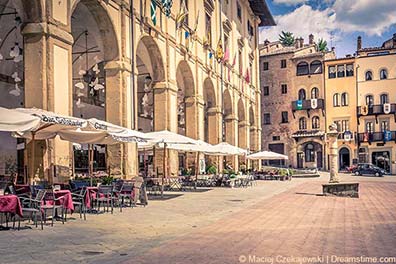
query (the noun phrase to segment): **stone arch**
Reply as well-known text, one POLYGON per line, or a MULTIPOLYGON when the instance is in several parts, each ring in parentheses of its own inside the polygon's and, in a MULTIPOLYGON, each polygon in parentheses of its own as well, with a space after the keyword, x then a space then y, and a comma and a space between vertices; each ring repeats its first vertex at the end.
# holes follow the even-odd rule
POLYGON ((252 104, 249 108, 249 116, 250 134, 249 138, 250 144, 250 150, 252 151, 256 151, 257 140, 256 137, 256 123, 254 109, 253 105, 252 104))
MULTIPOLYGON (((73 21, 79 8, 86 8, 85 12, 88 11, 95 22, 99 30, 96 37, 101 39, 103 43, 104 61, 111 61, 119 59, 120 55, 119 47, 117 39, 118 39, 115 31, 115 27, 113 22, 108 13, 103 3, 96 0, 81 0, 75 2, 71 12, 72 16, 71 23, 73 27, 73 21)), ((72 37, 76 37, 74 33, 72 37)), ((91 20, 90 23, 94 23, 91 20)), ((73 33, 73 28, 71 32, 73 33)))
POLYGON ((204 110, 204 139, 205 141, 213 144, 217 143, 216 128, 216 120, 217 104, 216 95, 213 83, 210 77, 208 77, 204 80, 203 87, 204 110))
POLYGON ((238 101, 238 146, 245 149, 249 147, 247 144, 248 140, 248 134, 249 124, 247 120, 246 121, 246 116, 245 105, 242 98, 241 97, 238 101))
POLYGON ((43 21, 43 13, 44 15, 42 1, 38 0, 0 0, 0 12, 10 3, 12 3, 19 16, 20 16, 23 23, 39 22, 43 21))
POLYGON ((138 130, 146 132, 154 131, 154 112, 155 104, 153 87, 157 84, 165 81, 165 71, 162 56, 159 47, 153 37, 145 35, 138 42, 136 50, 136 55, 135 66, 137 75, 136 79, 137 87, 138 129, 138 130))
POLYGON ((195 89, 194 76, 190 67, 187 61, 183 60, 178 63, 176 71, 177 95, 177 104, 178 126, 178 133, 194 138, 197 138, 198 130, 197 123, 197 116, 196 112, 197 110, 195 94, 195 89))
POLYGON ((228 89, 223 92, 223 111, 224 117, 226 117, 233 114, 233 101, 229 90, 228 89))

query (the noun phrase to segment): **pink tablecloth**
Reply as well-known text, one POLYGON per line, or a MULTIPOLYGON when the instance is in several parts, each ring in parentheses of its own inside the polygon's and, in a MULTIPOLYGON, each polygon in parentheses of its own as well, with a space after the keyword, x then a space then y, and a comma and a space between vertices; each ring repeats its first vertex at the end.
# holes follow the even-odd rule
POLYGON ((0 196, 0 212, 4 213, 8 213, 17 214, 22 217, 23 216, 21 202, 20 204, 20 199, 15 195, 2 195, 4 196, 0 196))
MULTIPOLYGON (((65 209, 67 209, 71 211, 72 212, 74 211, 74 207, 71 192, 68 190, 58 190, 60 191, 55 191, 54 194, 55 198, 61 198, 60 200, 56 202, 58 206, 59 205, 63 205, 65 209)), ((46 202, 47 204, 51 204, 52 201, 51 200, 47 200, 46 202)))
POLYGON ((91 208, 91 201, 95 196, 96 198, 96 194, 98 190, 98 187, 87 187, 87 190, 85 198, 85 202, 86 208, 91 208))

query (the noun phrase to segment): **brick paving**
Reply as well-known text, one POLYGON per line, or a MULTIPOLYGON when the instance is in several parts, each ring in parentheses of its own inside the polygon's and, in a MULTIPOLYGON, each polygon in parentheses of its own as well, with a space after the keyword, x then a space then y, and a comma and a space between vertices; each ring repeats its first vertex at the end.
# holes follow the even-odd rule
MULTIPOLYGON (((396 257, 396 182, 361 182, 360 198, 325 197, 316 195, 321 193, 321 186, 319 182, 306 183, 258 203, 219 220, 212 224, 187 235, 175 239, 150 250, 145 254, 124 263, 245 263, 254 263, 253 256, 261 257, 262 262, 269 264, 272 256, 274 263, 282 263, 280 257, 305 257, 324 256, 323 263, 345 263, 345 260, 336 259, 332 256, 358 257, 362 256, 371 257, 370 261, 376 260, 372 257, 396 257)), ((287 263, 298 263, 294 258, 287 263)))
MULTIPOLYGON (((342 181, 361 181, 361 195, 360 199, 324 197, 314 195, 321 193, 321 182, 328 181, 328 174, 323 172, 321 178, 307 179, 295 179, 286 182, 268 181, 260 181, 254 187, 233 189, 219 188, 201 192, 180 193, 172 199, 150 201, 149 207, 127 208, 121 213, 116 210, 114 214, 88 215, 87 221, 80 220, 76 214, 65 224, 55 223, 54 227, 46 226, 43 231, 35 228, 18 231, 13 230, 0 232, 0 264, 71 263, 92 263, 99 264, 122 263, 242 263, 238 259, 242 256, 273 257, 279 255, 297 257, 336 254, 340 256, 395 256, 396 218, 396 177, 387 177, 381 178, 341 175, 342 181)), ((281 263, 268 259, 260 259, 262 263, 281 263)), ((317 262, 321 263, 337 263, 335 262, 317 262)), ((243 263, 254 263, 247 260, 243 263)))

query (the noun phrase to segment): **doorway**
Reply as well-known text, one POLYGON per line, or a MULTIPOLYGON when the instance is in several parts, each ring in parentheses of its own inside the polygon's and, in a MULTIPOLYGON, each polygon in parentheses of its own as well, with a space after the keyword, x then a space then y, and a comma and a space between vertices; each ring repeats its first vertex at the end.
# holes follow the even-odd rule
POLYGON ((297 168, 303 168, 303 154, 304 153, 301 152, 297 153, 297 168))
POLYGON ((376 152, 373 152, 372 155, 372 163, 376 166, 383 169, 387 172, 390 173, 390 152, 388 151, 380 151, 376 152))
POLYGON ((339 169, 341 170, 345 170, 349 165, 350 167, 350 152, 348 148, 344 147, 340 149, 339 154, 339 169))

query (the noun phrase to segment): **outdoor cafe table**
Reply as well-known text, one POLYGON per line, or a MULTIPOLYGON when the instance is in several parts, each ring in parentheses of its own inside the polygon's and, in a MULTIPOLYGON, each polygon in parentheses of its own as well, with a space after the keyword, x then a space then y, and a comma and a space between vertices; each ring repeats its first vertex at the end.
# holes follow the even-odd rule
MULTIPOLYGON (((53 192, 54 196, 56 199, 60 198, 56 203, 57 205, 61 205, 65 208, 64 209, 70 210, 72 212, 74 211, 74 207, 72 197, 70 190, 58 190, 60 191, 55 191, 53 192)), ((51 204, 52 201, 48 200, 46 200, 46 204, 51 204)))
POLYGON ((91 207, 91 200, 96 197, 96 194, 98 190, 98 187, 86 187, 87 191, 86 190, 85 200, 85 204, 86 208, 90 209, 91 207))
POLYGON ((22 217, 23 217, 22 208, 20 201, 20 199, 15 195, 1 195, 0 198, 0 212, 3 213, 10 213, 15 215, 16 214, 22 217))

